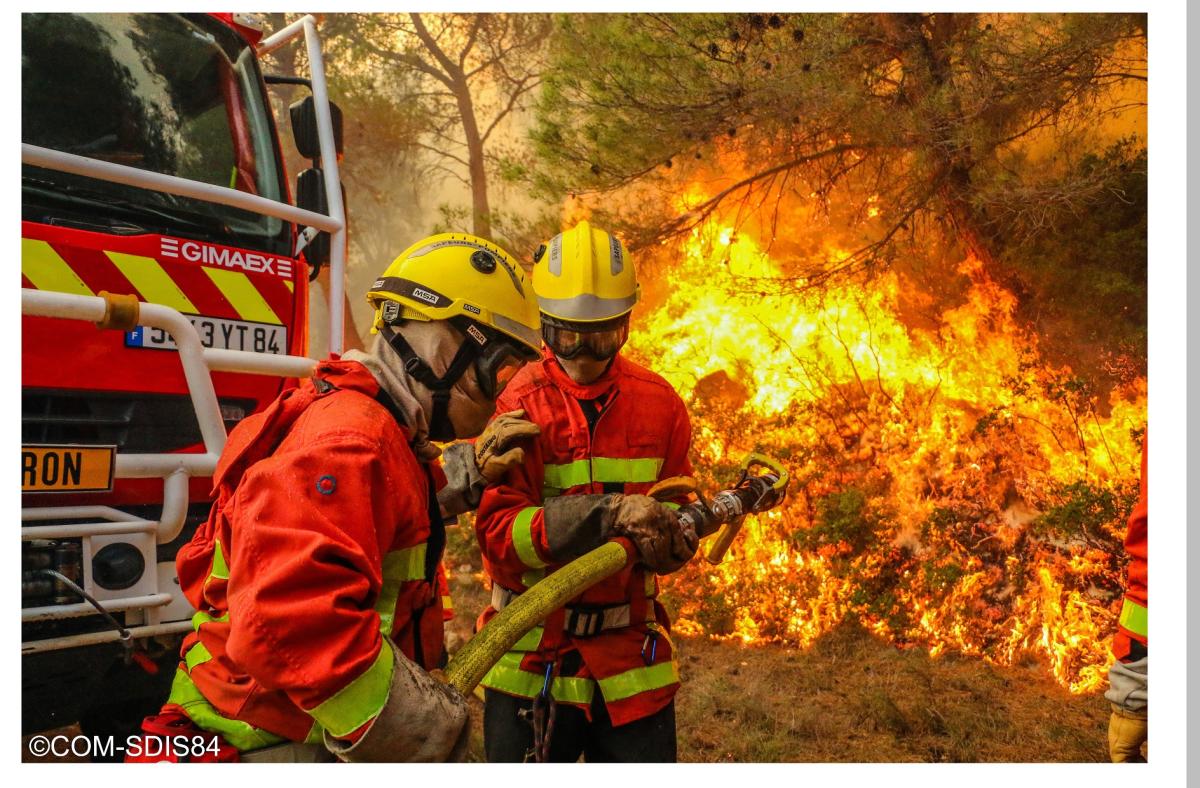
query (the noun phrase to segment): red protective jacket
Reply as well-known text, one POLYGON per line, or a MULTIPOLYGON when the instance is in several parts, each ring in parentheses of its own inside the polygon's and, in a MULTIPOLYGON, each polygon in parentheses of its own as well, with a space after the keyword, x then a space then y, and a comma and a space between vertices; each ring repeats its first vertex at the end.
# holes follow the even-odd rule
POLYGON ((182 710, 201 728, 218 733, 241 751, 288 741, 319 741, 323 729, 338 737, 357 738, 386 702, 393 662, 386 633, 407 657, 430 669, 443 658, 443 616, 435 572, 445 537, 432 488, 445 482, 438 467, 419 463, 409 446, 408 432, 379 400, 376 379, 357 362, 330 360, 320 364, 314 379, 284 393, 264 411, 246 419, 232 431, 214 476, 217 498, 208 520, 176 557, 182 591, 197 610, 165 712, 182 710))
MULTIPOLYGON (((497 414, 523 407, 527 418, 541 426, 541 434, 526 451, 524 464, 510 472, 504 482, 484 491, 475 525, 485 568, 495 584, 518 593, 560 567, 552 561, 541 505, 549 496, 617 492, 645 494, 656 480, 693 472, 688 457, 692 428, 683 402, 665 379, 618 355, 604 376, 585 387, 573 382, 547 350, 542 362, 528 365, 515 376, 497 402, 497 414), (595 400, 604 403, 592 434, 579 400, 595 400)), ((484 686, 513 695, 533 698, 544 686, 547 664, 555 664, 552 692, 556 700, 588 709, 598 685, 614 725, 621 725, 649 715, 669 704, 678 688, 678 674, 669 637, 669 618, 657 599, 657 578, 638 563, 593 587, 567 606, 630 604, 630 625, 575 639, 562 631, 566 613, 560 609, 526 637, 483 679, 484 686), (564 658, 576 650, 582 659, 568 659, 566 665, 581 662, 580 668, 561 674, 564 658)), ((488 606, 480 618, 484 624, 496 611, 488 606)))
POLYGON ((1147 437, 1143 442, 1143 451, 1139 500, 1129 517, 1125 545, 1129 560, 1125 595, 1119 621, 1118 631, 1114 639, 1114 654, 1119 659, 1129 658, 1134 650, 1133 642, 1148 646, 1147 629, 1148 597, 1147 592, 1147 558, 1148 552, 1147 529, 1148 520, 1147 437))

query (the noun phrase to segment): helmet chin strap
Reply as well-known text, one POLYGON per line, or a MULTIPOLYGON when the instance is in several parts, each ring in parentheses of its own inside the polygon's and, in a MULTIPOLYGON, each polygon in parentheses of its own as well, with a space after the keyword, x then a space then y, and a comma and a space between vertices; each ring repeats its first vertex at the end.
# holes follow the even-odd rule
POLYGON ((465 338, 444 375, 439 378, 433 372, 427 362, 419 357, 401 334, 385 323, 379 330, 389 345, 400 357, 406 372, 430 391, 432 395, 433 409, 429 423, 429 438, 434 441, 443 442, 453 440, 456 436, 448 412, 451 390, 479 355, 480 346, 465 338))

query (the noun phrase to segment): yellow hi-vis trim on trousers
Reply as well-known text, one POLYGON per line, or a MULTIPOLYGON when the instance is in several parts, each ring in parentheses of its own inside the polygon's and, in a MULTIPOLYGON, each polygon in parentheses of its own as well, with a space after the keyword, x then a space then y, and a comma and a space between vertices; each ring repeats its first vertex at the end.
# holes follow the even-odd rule
POLYGON ((1148 612, 1147 608, 1125 597, 1119 619, 1119 625, 1128 631, 1144 638, 1148 638, 1148 612))

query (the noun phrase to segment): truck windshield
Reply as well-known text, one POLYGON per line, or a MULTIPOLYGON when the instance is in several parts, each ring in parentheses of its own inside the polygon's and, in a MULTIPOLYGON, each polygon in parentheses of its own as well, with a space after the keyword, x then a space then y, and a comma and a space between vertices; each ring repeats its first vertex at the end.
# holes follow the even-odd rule
MULTIPOLYGON (((144 14, 52 14, 22 14, 22 141, 31 144, 109 162, 231 188, 276 200, 281 199, 280 169, 271 124, 253 51, 234 31, 204 15, 144 14)), ((105 223, 117 232, 149 231, 197 237, 223 236, 233 243, 285 253, 290 236, 282 221, 233 208, 129 186, 27 166, 23 168, 24 210, 27 219, 49 221, 61 219, 105 223)))

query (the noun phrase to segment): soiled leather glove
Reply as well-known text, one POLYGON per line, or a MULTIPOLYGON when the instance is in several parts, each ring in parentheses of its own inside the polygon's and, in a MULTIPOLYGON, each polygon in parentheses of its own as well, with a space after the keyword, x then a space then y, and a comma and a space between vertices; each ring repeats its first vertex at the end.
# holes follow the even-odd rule
POLYGON ((337 739, 324 732, 325 747, 342 760, 349 762, 433 762, 460 761, 465 757, 469 715, 467 701, 456 689, 444 683, 409 660, 393 645, 393 670, 388 698, 384 706, 365 733, 355 742, 337 739))
POLYGON ((1108 736, 1110 758, 1113 763, 1146 763, 1146 758, 1142 756, 1141 747, 1147 740, 1147 720, 1144 712, 1131 712, 1113 704, 1110 718, 1108 736))
POLYGON ((540 434, 540 427, 524 418, 525 412, 522 408, 496 416, 475 441, 475 461, 480 473, 489 484, 494 484, 501 480, 510 469, 522 464, 525 458, 524 448, 512 446, 515 442, 530 439, 540 434))
POLYGON ((685 565, 695 553, 698 543, 694 534, 685 534, 674 511, 648 496, 615 494, 610 504, 613 508, 612 535, 628 537, 638 549, 642 563, 657 574, 664 575, 676 571, 685 565))

